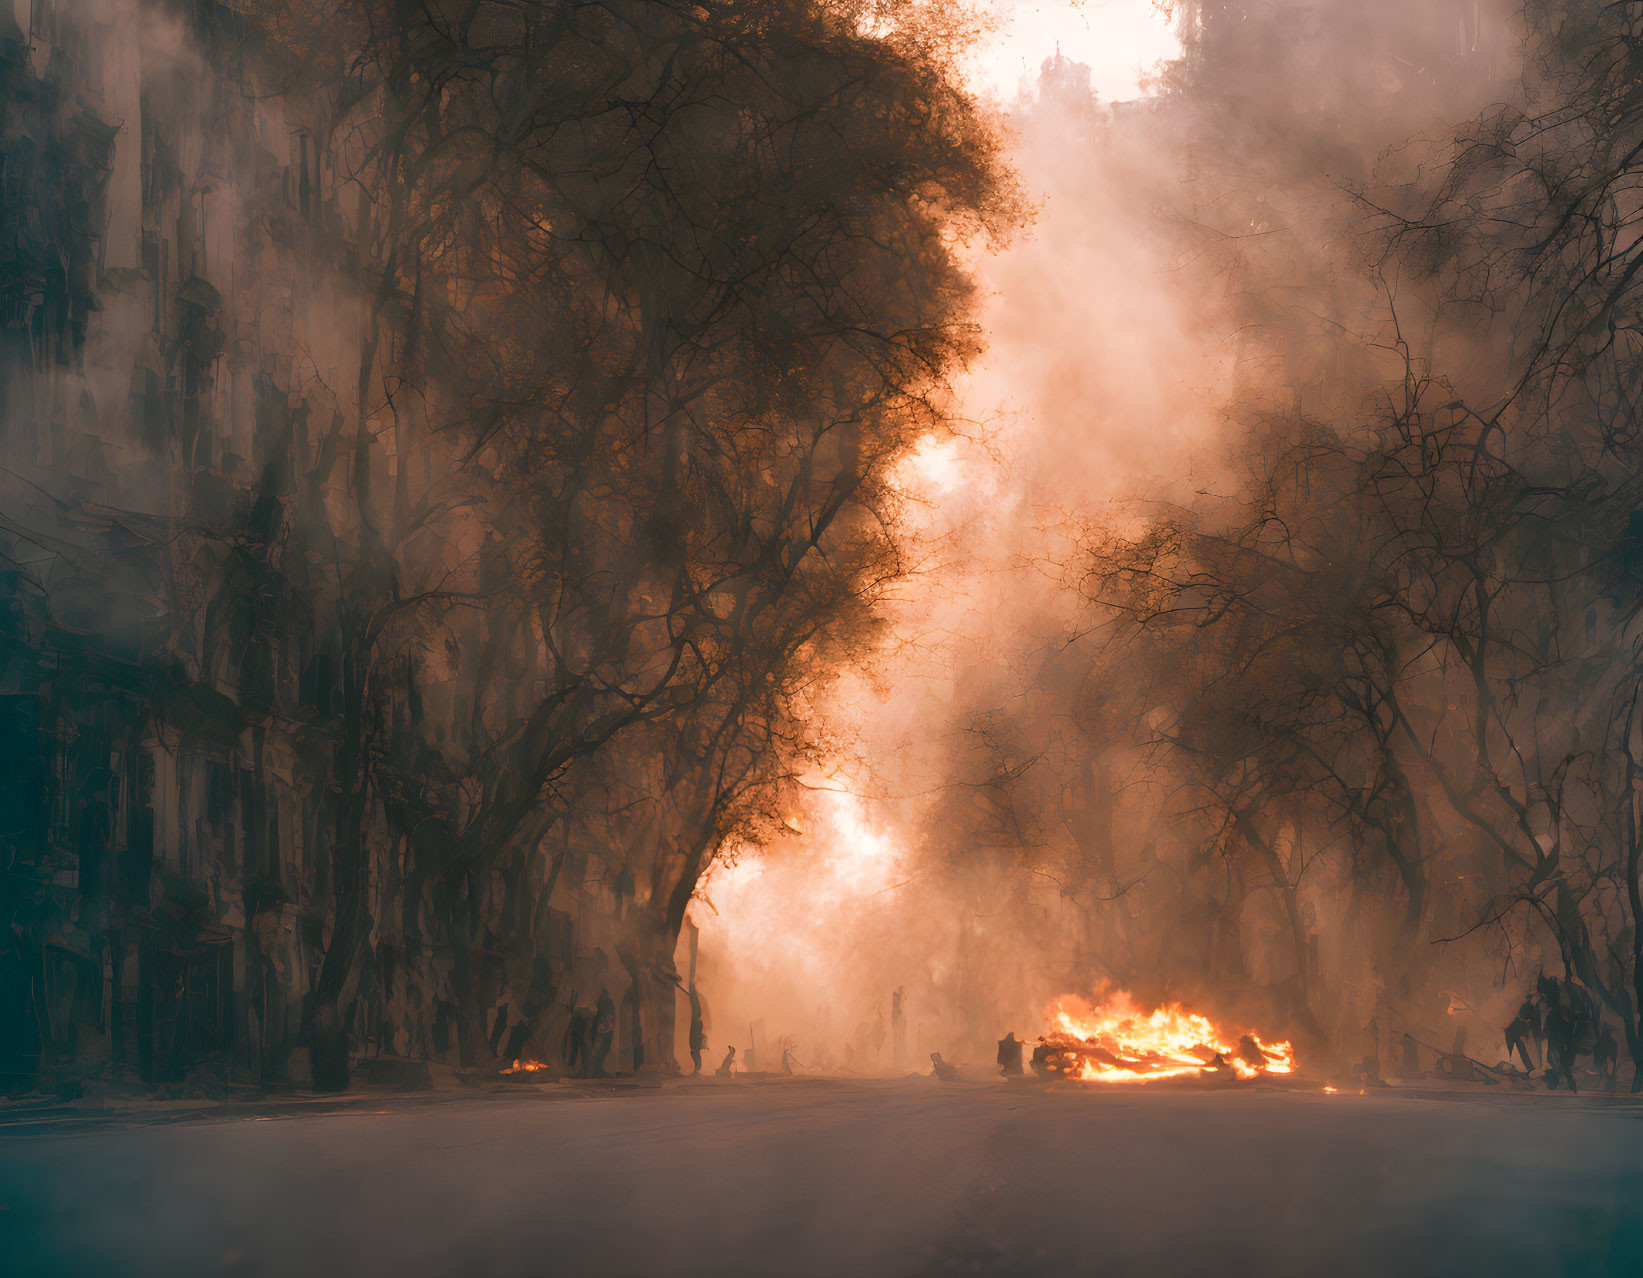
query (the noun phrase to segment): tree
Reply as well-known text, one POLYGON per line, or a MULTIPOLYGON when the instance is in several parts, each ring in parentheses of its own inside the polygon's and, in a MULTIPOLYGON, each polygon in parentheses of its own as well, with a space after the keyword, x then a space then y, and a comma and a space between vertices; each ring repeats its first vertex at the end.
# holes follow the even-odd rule
MULTIPOLYGON (((724 807, 792 741, 793 691, 864 650, 877 594, 897 569, 890 466, 921 433, 941 428, 944 378, 970 351, 969 283, 952 250, 956 238, 1000 232, 1015 214, 987 125, 947 76, 937 33, 908 24, 868 37, 850 7, 748 4, 409 8, 360 2, 280 8, 273 29, 315 83, 343 83, 330 128, 360 139, 352 178, 366 194, 364 264, 372 286, 368 330, 395 316, 401 357, 385 365, 373 345, 359 365, 385 411, 452 440, 473 502, 467 533, 492 582, 390 598, 395 615, 437 612, 457 659, 386 663, 451 685, 452 721, 423 726, 451 786, 431 803, 395 783, 396 825, 419 830, 412 881, 435 893, 436 930, 454 947, 464 1060, 479 1041, 473 955, 490 925, 479 904, 498 865, 537 846, 566 809, 548 801, 569 775, 623 738, 664 742, 663 721, 702 759, 689 779, 663 757, 647 766, 685 828, 639 857, 656 890, 645 963, 664 966, 690 890, 725 827, 724 807)), ((338 839, 338 882, 355 881, 366 861, 352 834, 338 839)), ((333 945, 319 1001, 340 995, 351 948, 333 945)))

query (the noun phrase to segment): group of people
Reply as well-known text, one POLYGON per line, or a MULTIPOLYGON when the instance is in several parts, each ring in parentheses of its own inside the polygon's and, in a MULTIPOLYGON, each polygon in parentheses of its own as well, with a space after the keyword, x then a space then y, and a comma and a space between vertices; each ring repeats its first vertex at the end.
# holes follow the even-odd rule
POLYGON ((1531 1046, 1544 1064, 1543 1078, 1549 1090, 1564 1085, 1575 1091, 1574 1064, 1581 1055, 1591 1056, 1596 1073, 1606 1081, 1618 1066, 1619 1045, 1610 1026, 1606 1022, 1588 993, 1574 982, 1541 975, 1535 992, 1524 1000, 1515 1019, 1503 1030, 1509 1056, 1522 1059, 1525 1071, 1532 1074, 1539 1066, 1530 1053, 1531 1046))
MULTIPOLYGON (((704 1053, 708 1046, 700 997, 693 986, 686 990, 691 1005, 691 1020, 688 1037, 689 1051, 693 1063, 692 1075, 701 1075, 704 1053)), ((730 1044, 714 1073, 716 1077, 729 1078, 736 1072, 737 1048, 730 1044)), ((794 1074, 794 1064, 802 1064, 795 1056, 791 1039, 783 1038, 780 1043, 782 1071, 788 1075, 794 1074)))
MULTIPOLYGON (((1040 1037, 1030 1059, 1030 1066, 1034 1074, 1041 1078, 1059 1078, 1065 1074, 1069 1066, 1069 1054, 1040 1037)), ((1027 1043, 1016 1038, 1013 1031, 998 1041, 997 1064, 999 1073, 1006 1078, 1024 1076, 1029 1064, 1026 1054, 1027 1043)), ((946 1061, 938 1051, 930 1054, 933 1076, 941 1081, 956 1081, 960 1076, 957 1067, 946 1061)))

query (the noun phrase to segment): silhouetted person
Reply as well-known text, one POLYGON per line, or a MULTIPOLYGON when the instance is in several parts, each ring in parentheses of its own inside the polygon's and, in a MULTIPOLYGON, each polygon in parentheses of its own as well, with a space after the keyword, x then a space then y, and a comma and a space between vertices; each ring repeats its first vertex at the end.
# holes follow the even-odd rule
POLYGON ((1023 1058, 1025 1044, 1016 1039, 1012 1030, 998 1043, 997 1060, 1000 1073, 1006 1077, 1022 1076, 1024 1072, 1023 1058))
POLYGON ((941 1081, 957 1081, 959 1076, 957 1069, 945 1061, 939 1052, 931 1052, 930 1057, 932 1065, 932 1075, 941 1081))
POLYGON ((1540 1010, 1531 999, 1525 999, 1513 1021, 1505 1028, 1504 1033, 1509 1059, 1515 1051, 1523 1060, 1525 1072, 1532 1072, 1539 1064, 1531 1059, 1529 1044, 1534 1043, 1537 1057, 1541 1052, 1542 1034, 1542 1023, 1540 1010))
POLYGON ((899 1069, 904 1064, 905 1056, 904 993, 903 988, 898 987, 892 994, 892 1012, 891 1016, 893 1063, 899 1069))
POLYGON ((594 1017, 592 1009, 575 1005, 565 1036, 565 1054, 567 1069, 573 1074, 586 1074, 589 1068, 594 1017))
POLYGON ((693 1063, 693 1075, 699 1075, 702 1067, 702 1054, 707 1045, 704 1022, 702 1018, 700 1000, 693 989, 690 993, 691 1011, 691 1021, 689 1031, 689 1050, 693 1063))
POLYGON ((591 1037, 591 1056, 590 1071, 594 1077, 605 1077, 604 1064, 613 1042, 615 1023, 615 1006, 606 990, 602 989, 593 1021, 591 1037))
POLYGON ((1542 1020, 1546 1043, 1547 1068, 1543 1078, 1548 1089, 1556 1089, 1560 1082, 1566 1082, 1571 1091, 1577 1090, 1573 1074, 1574 1051, 1576 1038, 1576 1025, 1556 980, 1542 976, 1538 983, 1541 995, 1546 1005, 1542 1020))
POLYGON ((725 1056, 715 1072, 717 1077, 731 1077, 737 1049, 733 1046, 729 1046, 725 1056))

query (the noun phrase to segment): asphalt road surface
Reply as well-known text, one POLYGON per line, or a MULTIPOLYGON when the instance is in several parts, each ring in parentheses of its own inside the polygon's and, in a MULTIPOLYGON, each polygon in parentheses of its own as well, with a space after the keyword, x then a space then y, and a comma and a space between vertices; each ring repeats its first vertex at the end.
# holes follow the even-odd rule
POLYGON ((1377 1275, 1643 1275, 1643 1107, 1602 1097, 1169 1091, 798 1079, 598 1091, 562 1086, 480 1097, 365 1100, 157 1120, 41 1116, 0 1126, 0 1273, 7 1275, 349 1275, 436 1276, 885 1275, 1377 1275))

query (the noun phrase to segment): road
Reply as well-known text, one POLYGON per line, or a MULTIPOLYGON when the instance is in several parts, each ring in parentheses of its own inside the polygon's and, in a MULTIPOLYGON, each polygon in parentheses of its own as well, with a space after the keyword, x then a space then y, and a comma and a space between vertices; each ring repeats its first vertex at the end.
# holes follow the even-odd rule
POLYGON ((34 1121, 0 1127, 0 1271, 12 1277, 103 1275, 595 1276, 1116 1275, 1643 1275, 1643 1107, 1599 1097, 1099 1090, 1028 1085, 796 1079, 596 1090, 562 1086, 472 1097, 380 1100, 169 1121, 34 1121))

